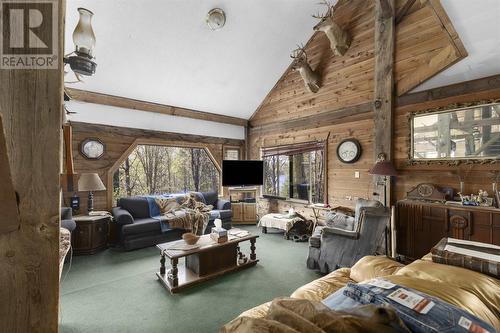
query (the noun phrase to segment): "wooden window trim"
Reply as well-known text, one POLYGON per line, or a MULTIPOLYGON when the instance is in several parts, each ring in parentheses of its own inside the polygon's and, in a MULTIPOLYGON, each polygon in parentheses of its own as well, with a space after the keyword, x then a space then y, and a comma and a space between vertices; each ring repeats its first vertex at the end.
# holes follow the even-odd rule
MULTIPOLYGON (((219 197, 223 193, 222 178, 222 170, 221 166, 215 158, 210 150, 206 145, 193 143, 173 143, 168 141, 147 139, 136 139, 122 155, 115 162, 107 172, 107 184, 113 184, 113 176, 114 174, 129 155, 140 145, 152 145, 172 147, 185 148, 195 148, 204 149, 219 173, 219 197)), ((113 191, 108 189, 107 192, 107 201, 108 209, 114 208, 113 197, 113 191)))
MULTIPOLYGON (((319 150, 323 150, 323 166, 324 178, 323 182, 324 186, 323 202, 326 204, 328 201, 328 161, 327 146, 328 140, 322 141, 312 141, 300 143, 283 145, 271 147, 261 147, 261 159, 263 160, 266 158, 274 156, 290 156, 319 150)), ((264 186, 261 186, 262 197, 270 199, 283 200, 287 202, 304 203, 313 203, 312 198, 312 192, 309 191, 309 200, 303 200, 290 197, 285 197, 278 195, 264 194, 264 186)), ((293 185, 289 184, 289 196, 293 195, 292 186, 293 185)), ((290 160, 289 169, 289 175, 292 173, 290 169, 294 166, 290 160)), ((279 162, 276 169, 279 175, 279 162)))

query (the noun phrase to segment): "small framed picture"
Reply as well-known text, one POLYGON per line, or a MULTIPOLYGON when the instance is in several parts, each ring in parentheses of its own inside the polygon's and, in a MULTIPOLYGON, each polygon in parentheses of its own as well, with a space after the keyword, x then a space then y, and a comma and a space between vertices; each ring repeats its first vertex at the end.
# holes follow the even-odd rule
POLYGON ((494 199, 492 198, 488 198, 490 197, 483 199, 486 201, 481 205, 483 206, 492 207, 494 202, 494 199))

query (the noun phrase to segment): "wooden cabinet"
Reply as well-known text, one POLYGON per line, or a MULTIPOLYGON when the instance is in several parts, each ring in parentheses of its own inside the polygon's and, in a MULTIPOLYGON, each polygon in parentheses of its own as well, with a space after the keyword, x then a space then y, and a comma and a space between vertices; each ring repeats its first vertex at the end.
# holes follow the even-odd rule
POLYGON ((237 202, 231 204, 233 215, 232 222, 235 224, 255 224, 257 221, 256 207, 256 203, 251 203, 237 202))
POLYGON ((256 209, 256 203, 243 203, 243 220, 246 221, 251 221, 256 222, 257 218, 256 209))
POLYGON ((233 203, 231 204, 233 216, 232 220, 233 222, 238 221, 242 221, 243 219, 243 204, 241 203, 233 203))
POLYGON ((72 246, 74 255, 84 255, 93 254, 108 247, 107 246, 109 229, 110 216, 96 216, 80 215, 74 217, 77 227, 72 233, 71 247, 72 246))
POLYGON ((256 224, 257 220, 257 207, 256 202, 257 188, 253 187, 242 187, 240 188, 229 188, 229 193, 231 201, 233 216, 232 220, 233 224, 256 224))
POLYGON ((397 203, 396 230, 396 253, 412 260, 417 259, 430 252, 431 248, 443 237, 449 237, 500 245, 500 209, 489 207, 481 207, 450 205, 409 200, 402 200, 397 203))

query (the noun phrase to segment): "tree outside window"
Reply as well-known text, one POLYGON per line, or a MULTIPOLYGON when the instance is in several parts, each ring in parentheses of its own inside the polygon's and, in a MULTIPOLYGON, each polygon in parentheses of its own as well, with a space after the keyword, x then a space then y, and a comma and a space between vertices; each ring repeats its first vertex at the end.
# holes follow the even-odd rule
POLYGON ((185 193, 191 191, 219 191, 220 173, 207 152, 204 148, 192 148, 151 145, 138 145, 134 151, 128 156, 115 173, 113 179, 114 199, 126 196, 172 193, 185 193))
POLYGON ((289 198, 307 201, 314 203, 324 203, 325 199, 325 178, 324 149, 318 149, 294 153, 297 149, 293 146, 289 147, 281 147, 278 149, 273 149, 270 156, 264 156, 264 184, 263 189, 264 195, 289 199, 289 198))

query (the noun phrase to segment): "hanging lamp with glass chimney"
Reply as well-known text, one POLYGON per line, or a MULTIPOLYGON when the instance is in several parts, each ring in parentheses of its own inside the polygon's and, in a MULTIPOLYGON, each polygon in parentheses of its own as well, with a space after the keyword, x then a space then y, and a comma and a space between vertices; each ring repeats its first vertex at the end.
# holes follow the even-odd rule
POLYGON ((83 8, 78 8, 79 17, 79 21, 74 31, 72 36, 75 47, 75 51, 64 58, 64 63, 70 65, 70 67, 77 77, 80 75, 90 76, 95 74, 97 64, 93 60, 93 51, 96 40, 92 26, 92 20, 93 14, 90 10, 83 8))

